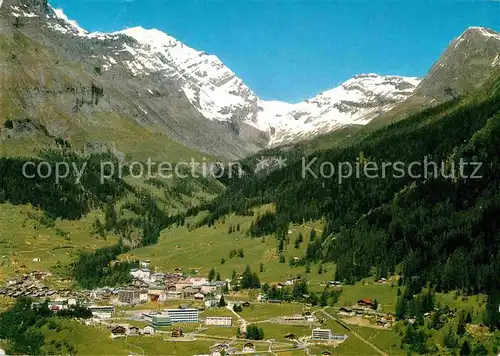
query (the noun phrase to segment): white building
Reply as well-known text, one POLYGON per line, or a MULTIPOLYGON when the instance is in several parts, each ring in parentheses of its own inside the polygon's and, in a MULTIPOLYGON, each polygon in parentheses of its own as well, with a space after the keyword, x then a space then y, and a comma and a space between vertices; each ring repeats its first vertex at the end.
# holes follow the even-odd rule
POLYGON ((308 315, 304 316, 305 321, 310 323, 314 323, 317 322, 317 319, 315 315, 308 315))
POLYGON ((148 325, 143 328, 142 333, 145 334, 154 335, 156 331, 153 327, 148 325))
POLYGON ((150 280, 149 279, 151 275, 151 271, 149 269, 145 268, 134 268, 130 270, 130 274, 134 277, 144 281, 150 280))
POLYGON ((334 334, 330 329, 326 329, 316 328, 312 330, 312 339, 315 340, 327 340, 340 341, 344 341, 346 340, 348 336, 346 335, 338 334, 334 334))
POLYGON ((194 287, 200 287, 203 285, 208 283, 209 282, 207 278, 203 277, 188 277, 185 281, 186 283, 191 285, 194 287))
POLYGON ((208 325, 222 326, 226 326, 231 327, 232 325, 232 317, 207 317, 205 320, 205 324, 208 325))
POLYGON ((99 318, 106 319, 111 318, 112 314, 116 311, 115 310, 114 306, 100 306, 92 305, 94 306, 89 306, 88 308, 92 313, 93 316, 99 318))
POLYGON ((142 268, 149 268, 150 264, 150 260, 144 260, 139 262, 139 266, 142 268))
POLYGON ((317 340, 330 340, 331 338, 332 333, 330 329, 326 329, 316 328, 312 330, 312 339, 317 340))
POLYGON ((202 285, 201 286, 201 293, 214 293, 217 291, 218 287, 218 285, 214 283, 206 283, 202 285))
POLYGON ((181 309, 183 308, 179 308, 177 309, 167 309, 165 310, 173 323, 180 322, 198 322, 199 320, 199 313, 198 309, 194 308, 189 308, 181 309))
POLYGON ((219 295, 214 298, 213 297, 205 298, 204 303, 206 308, 217 307, 220 299, 220 295, 219 295))

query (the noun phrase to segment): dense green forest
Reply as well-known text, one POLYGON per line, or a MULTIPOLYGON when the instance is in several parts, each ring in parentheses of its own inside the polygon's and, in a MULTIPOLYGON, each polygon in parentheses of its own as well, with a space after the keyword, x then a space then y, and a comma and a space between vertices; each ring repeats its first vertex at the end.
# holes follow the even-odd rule
POLYGON ((73 264, 64 270, 72 276, 84 288, 121 285, 130 282, 129 270, 135 263, 112 263, 120 254, 133 248, 156 243, 161 230, 175 223, 184 224, 184 217, 178 214, 174 214, 166 208, 166 201, 181 201, 183 195, 195 191, 220 192, 221 185, 214 180, 202 179, 194 183, 189 180, 177 180, 174 185, 153 179, 145 181, 152 189, 143 186, 127 183, 126 178, 130 174, 129 167, 121 162, 111 153, 95 154, 85 157, 73 151, 68 147, 41 152, 38 158, 0 158, 0 203, 6 201, 15 204, 30 204, 41 209, 49 221, 58 218, 77 220, 93 209, 102 209, 105 214, 104 222, 98 219, 94 222, 94 232, 98 235, 105 236, 107 232, 115 232, 120 238, 117 244, 90 252, 82 253, 73 264), (57 180, 54 173, 61 162, 66 162, 71 168, 68 175, 64 178, 57 180), (31 178, 23 176, 23 168, 26 162, 34 162, 25 171, 31 178), (42 161, 44 165, 41 177, 35 169, 42 161), (110 174, 119 171, 118 165, 122 165, 123 176, 110 174), (101 172, 109 178, 101 181, 101 172), (165 195, 154 194, 153 188, 165 195), (116 206, 119 201, 121 202, 119 212, 116 206), (48 176, 49 168, 53 174, 48 176), (101 165, 104 161, 109 163, 101 165))
POLYGON ((284 169, 272 172, 268 175, 256 177, 249 172, 245 178, 231 181, 228 191, 211 203, 189 212, 205 209, 212 211, 203 222, 209 224, 228 212, 248 214, 251 207, 264 203, 275 203, 277 213, 260 216, 248 232, 252 237, 265 233, 274 233, 280 245, 289 224, 324 218, 328 221, 321 237, 311 242, 302 261, 332 261, 337 263, 337 278, 351 283, 365 276, 385 277, 390 273, 403 275, 406 284, 412 283, 415 290, 419 290, 429 282, 438 291, 459 290, 464 293, 487 293, 492 295, 498 287, 500 232, 499 152, 500 148, 500 80, 497 76, 477 92, 463 98, 458 98, 424 110, 396 123, 360 138, 351 145, 317 152, 306 158, 307 162, 317 157, 316 164, 311 168, 314 173, 303 177, 304 163, 298 160, 284 169), (330 177, 321 176, 319 168, 322 162, 349 162, 354 166, 358 163, 362 167, 375 164, 380 168, 384 162, 402 162, 406 168, 411 162, 423 162, 425 158, 438 164, 438 174, 426 174, 423 165, 417 166, 413 171, 418 177, 388 175, 372 177, 363 174, 340 182, 338 173, 330 177), (469 164, 480 161, 481 167, 469 164), (482 176, 478 180, 471 176, 482 176))
POLYGON ((74 346, 64 341, 51 344, 47 344, 44 336, 40 329, 45 326, 51 329, 56 329, 61 332, 61 326, 59 320, 63 318, 89 318, 93 315, 88 309, 81 306, 75 306, 68 309, 62 310, 55 315, 48 307, 48 303, 45 302, 39 305, 35 305, 30 298, 18 298, 13 307, 0 314, 0 339, 7 342, 6 354, 27 354, 34 355, 47 353, 54 354, 78 354, 74 346))

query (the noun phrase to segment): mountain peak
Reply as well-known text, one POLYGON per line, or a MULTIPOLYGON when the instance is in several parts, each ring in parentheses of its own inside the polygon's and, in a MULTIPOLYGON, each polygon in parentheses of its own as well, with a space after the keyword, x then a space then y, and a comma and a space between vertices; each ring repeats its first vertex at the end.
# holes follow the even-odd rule
POLYGON ((431 69, 417 89, 416 94, 426 97, 428 96, 439 99, 445 98, 449 96, 462 95, 480 85, 500 66, 500 34, 491 29, 484 27, 469 27, 457 38, 453 40, 431 69))
POLYGON ((497 32, 489 28, 476 26, 472 26, 468 28, 458 37, 457 41, 458 40, 465 37, 479 35, 485 37, 492 37, 497 39, 500 40, 500 33, 497 32))
POLYGON ((44 14, 49 12, 48 0, 3 0, 3 6, 8 6, 12 7, 23 8, 26 10, 44 14))

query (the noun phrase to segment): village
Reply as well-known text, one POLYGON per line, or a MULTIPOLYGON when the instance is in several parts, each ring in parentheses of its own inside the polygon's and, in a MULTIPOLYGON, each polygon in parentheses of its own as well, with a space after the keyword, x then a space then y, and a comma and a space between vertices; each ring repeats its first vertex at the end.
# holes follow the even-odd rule
MULTIPOLYGON (((355 305, 333 308, 335 317, 321 310, 303 306, 298 303, 294 314, 287 315, 288 310, 284 305, 291 304, 280 300, 271 300, 261 293, 251 298, 233 298, 231 280, 211 281, 206 277, 185 275, 180 267, 169 273, 153 271, 148 260, 139 262, 139 267, 130 269, 132 280, 129 286, 122 288, 104 288, 76 291, 67 288, 55 290, 44 285, 44 279, 52 275, 47 272, 32 272, 8 281, 0 290, 0 294, 14 298, 29 297, 39 301, 48 300, 48 306, 54 313, 80 304, 92 312, 92 319, 85 320, 85 324, 109 330, 109 338, 114 339, 155 336, 166 342, 208 340, 213 340, 214 344, 207 350, 209 355, 231 354, 256 352, 256 344, 265 342, 269 349, 306 349, 312 345, 323 345, 335 348, 348 339, 349 324, 355 324, 358 318, 372 323, 374 327, 389 328, 394 321, 394 316, 378 311, 374 302, 369 299, 360 299, 355 305), (262 324, 268 325, 278 330, 285 330, 279 338, 256 340, 247 335, 249 326, 262 324), (266 308, 274 311, 259 321, 247 320, 240 313, 258 306, 265 316, 266 308), (334 331, 325 324, 325 317, 330 318, 345 329, 343 332, 334 331), (287 331, 287 327, 304 327, 299 335, 287 331), (235 328, 236 333, 229 338, 226 331, 218 333, 223 328, 235 328), (234 345, 238 339, 246 342, 234 345), (228 340, 221 343, 221 336, 228 340)), ((290 278, 276 284, 278 289, 292 285, 298 281, 294 278, 290 278)), ((330 280, 327 284, 336 287, 341 287, 340 282, 330 280)))

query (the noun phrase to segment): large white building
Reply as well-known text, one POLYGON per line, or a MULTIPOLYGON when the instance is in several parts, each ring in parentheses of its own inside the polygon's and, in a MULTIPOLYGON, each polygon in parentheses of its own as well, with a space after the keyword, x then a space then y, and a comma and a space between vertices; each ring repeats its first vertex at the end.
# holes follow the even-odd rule
POLYGON ((181 309, 183 308, 179 308, 177 309, 167 309, 165 310, 173 323, 182 322, 198 322, 199 320, 199 313, 198 309, 194 308, 189 308, 181 309))
POLYGON ((207 317, 205 320, 205 324, 207 325, 224 326, 228 326, 228 327, 232 326, 232 317, 207 317))
POLYGON ((327 340, 340 341, 344 341, 346 340, 348 336, 347 335, 339 334, 334 334, 330 329, 326 329, 316 328, 312 330, 312 339, 315 340, 327 340))

